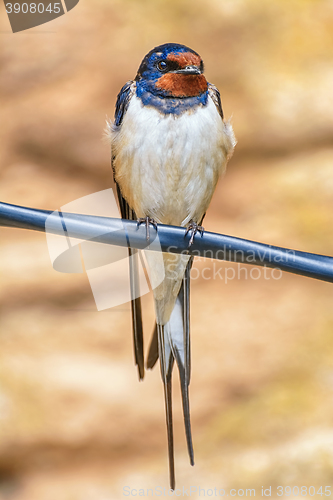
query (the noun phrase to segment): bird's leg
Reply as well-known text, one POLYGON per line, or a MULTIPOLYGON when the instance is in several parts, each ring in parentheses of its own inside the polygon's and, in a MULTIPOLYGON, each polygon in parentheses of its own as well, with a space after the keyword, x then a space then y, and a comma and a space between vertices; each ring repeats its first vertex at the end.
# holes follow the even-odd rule
POLYGON ((202 238, 204 231, 204 227, 200 225, 198 225, 195 221, 191 220, 189 224, 186 231, 185 236, 185 238, 190 231, 191 231, 191 236, 189 241, 188 248, 190 248, 193 243, 195 235, 199 232, 201 235, 202 238))
POLYGON ((138 228, 143 222, 146 226, 146 238, 148 242, 149 240, 149 223, 150 225, 151 223, 157 232, 157 222, 152 218, 148 216, 144 217, 142 217, 137 219, 137 224, 138 228))

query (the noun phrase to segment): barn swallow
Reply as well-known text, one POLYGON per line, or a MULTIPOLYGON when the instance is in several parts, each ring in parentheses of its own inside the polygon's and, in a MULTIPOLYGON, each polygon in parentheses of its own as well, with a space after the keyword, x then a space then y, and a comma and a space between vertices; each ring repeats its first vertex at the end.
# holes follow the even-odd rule
MULTIPOLYGON (((219 90, 206 81, 202 58, 193 50, 181 44, 168 43, 154 48, 145 56, 133 81, 128 81, 122 88, 117 98, 114 122, 107 125, 112 149, 112 165, 122 218, 154 224, 158 223, 185 227, 191 234, 190 244, 197 231, 203 231, 201 224, 220 176, 225 171, 226 165, 233 152, 236 142, 231 123, 224 121, 219 90)), ((191 267, 193 258, 187 255, 163 253, 165 279, 153 290, 156 315, 156 323, 148 353, 147 368, 151 369, 160 357, 161 373, 164 386, 171 490, 175 488, 171 386, 173 365, 175 360, 179 371, 186 438, 190 462, 194 466, 194 458, 191 431, 189 401, 190 363, 189 289, 191 267)), ((131 304, 135 360, 141 380, 144 376, 144 356, 142 319, 140 298, 132 294, 131 304)), ((138 289, 138 263, 136 250, 129 248, 131 291, 138 289)), ((148 262, 152 274, 158 262, 151 251, 148 262)))

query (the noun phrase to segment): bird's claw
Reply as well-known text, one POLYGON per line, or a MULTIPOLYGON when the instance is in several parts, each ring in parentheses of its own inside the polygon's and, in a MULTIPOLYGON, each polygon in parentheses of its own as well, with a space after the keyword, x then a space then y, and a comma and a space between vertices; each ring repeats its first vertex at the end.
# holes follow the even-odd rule
POLYGON ((186 231, 185 236, 185 238, 190 231, 191 231, 191 235, 188 246, 189 249, 192 245, 193 244, 195 235, 199 232, 201 235, 202 238, 204 231, 204 227, 200 225, 193 221, 191 221, 188 226, 186 231))
POLYGON ((146 217, 142 217, 137 219, 137 226, 138 228, 141 224, 145 224, 146 226, 146 239, 148 242, 150 238, 149 233, 149 226, 151 223, 157 232, 157 225, 156 221, 152 218, 148 216, 146 217))

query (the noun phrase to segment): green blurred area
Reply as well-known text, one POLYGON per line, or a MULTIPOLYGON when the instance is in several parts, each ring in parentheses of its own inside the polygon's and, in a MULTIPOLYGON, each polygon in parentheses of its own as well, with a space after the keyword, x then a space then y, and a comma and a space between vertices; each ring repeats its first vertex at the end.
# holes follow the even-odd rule
MULTIPOLYGON (((0 201, 39 208, 56 209, 76 199, 111 186, 110 147, 102 140, 106 117, 112 117, 117 93, 125 82, 134 77, 141 60, 152 47, 169 41, 188 45, 203 57, 207 79, 220 89, 225 117, 231 117, 238 143, 226 175, 220 182, 205 220, 205 229, 273 244, 328 255, 332 254, 333 198, 333 2, 329 0, 93 0, 80 2, 73 10, 49 24, 12 35, 4 6, 0 4, 0 201)), ((143 488, 168 485, 162 385, 158 368, 147 374, 143 384, 137 383, 132 354, 129 305, 107 312, 97 313, 86 275, 59 275, 51 268, 44 235, 7 229, 0 229, 0 498, 19 500, 97 500, 119 498, 125 485, 143 488)), ((177 378, 174 383, 177 485, 226 488, 256 488, 258 497, 262 486, 324 486, 333 480, 333 370, 332 285, 296 276, 244 278, 229 281, 197 279, 193 281, 192 322, 193 376, 190 390, 196 462, 195 468, 188 467, 177 378)), ((146 345, 153 326, 152 297, 143 297, 146 345)), ((196 268, 213 267, 213 262, 197 261, 196 268)))

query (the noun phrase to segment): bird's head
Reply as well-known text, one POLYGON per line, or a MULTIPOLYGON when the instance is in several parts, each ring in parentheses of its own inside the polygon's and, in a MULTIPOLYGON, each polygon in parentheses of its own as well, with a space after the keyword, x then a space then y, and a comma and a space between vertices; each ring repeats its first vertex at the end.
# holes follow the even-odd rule
POLYGON ((135 79, 139 88, 145 92, 149 92, 160 97, 183 98, 199 96, 207 91, 207 82, 203 72, 204 68, 202 59, 198 54, 191 49, 181 44, 168 43, 154 48, 145 56, 140 66, 135 79))

